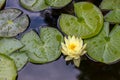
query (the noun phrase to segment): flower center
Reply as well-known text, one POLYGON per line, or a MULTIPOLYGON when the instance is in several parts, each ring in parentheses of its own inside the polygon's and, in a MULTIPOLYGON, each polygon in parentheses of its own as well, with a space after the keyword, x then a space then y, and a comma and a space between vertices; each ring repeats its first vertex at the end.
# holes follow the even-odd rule
POLYGON ((74 50, 76 47, 76 45, 74 44, 70 44, 69 47, 69 49, 74 50))

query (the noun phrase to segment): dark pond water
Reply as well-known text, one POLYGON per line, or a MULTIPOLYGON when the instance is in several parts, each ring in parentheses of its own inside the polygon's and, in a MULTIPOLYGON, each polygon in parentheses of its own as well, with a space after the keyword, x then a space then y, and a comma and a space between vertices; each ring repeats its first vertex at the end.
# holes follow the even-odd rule
MULTIPOLYGON (((66 63, 63 56, 62 55, 59 59, 53 62, 45 64, 40 65, 30 63, 26 64, 26 65, 22 70, 18 72, 18 76, 17 80, 120 80, 120 62, 119 62, 115 64, 110 65, 106 65, 101 63, 93 62, 93 61, 89 59, 84 56, 83 60, 82 60, 80 68, 75 68, 73 64, 71 63, 66 63)), ((44 26, 46 25, 54 27, 58 26, 57 25, 57 20, 60 14, 63 13, 74 14, 73 11, 73 7, 72 3, 65 7, 61 9, 56 10, 54 9, 50 9, 40 12, 30 12, 26 10, 21 7, 20 6, 18 0, 7 0, 5 8, 17 8, 23 11, 24 11, 24 13, 29 15, 30 19, 30 27, 27 29, 35 29, 37 31, 40 26, 44 26)), ((97 5, 98 6, 101 1, 102 0, 87 0, 97 5)), ((76 0, 76 3, 78 1, 87 1, 85 0, 76 0)), ((75 0, 73 1, 74 3, 75 1, 75 0)))

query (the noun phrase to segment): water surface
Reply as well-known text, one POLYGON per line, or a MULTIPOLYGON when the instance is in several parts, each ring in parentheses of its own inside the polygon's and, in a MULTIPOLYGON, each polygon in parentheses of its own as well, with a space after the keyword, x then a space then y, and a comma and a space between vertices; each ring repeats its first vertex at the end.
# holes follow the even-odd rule
MULTIPOLYGON (((82 60, 80 68, 76 68, 73 64, 74 63, 66 63, 63 56, 62 55, 59 59, 53 62, 45 64, 37 64, 27 63, 25 67, 20 71, 18 72, 18 76, 17 80, 120 80, 120 62, 119 62, 115 64, 110 65, 106 65, 101 63, 93 62, 93 61, 89 59, 84 56, 83 60, 82 60)), ((57 20, 60 14, 63 13, 74 14, 73 10, 73 6, 71 2, 68 6, 67 6, 61 9, 49 9, 39 12, 31 12, 24 9, 19 5, 19 1, 17 0, 7 0, 5 8, 17 8, 21 10, 30 17, 30 25, 28 29, 26 30, 33 29, 37 31, 38 31, 38 28, 42 26, 49 26, 57 28, 57 20)), ((85 1, 89 1, 97 5, 98 6, 100 4, 101 0, 73 0, 73 2, 85 1)))

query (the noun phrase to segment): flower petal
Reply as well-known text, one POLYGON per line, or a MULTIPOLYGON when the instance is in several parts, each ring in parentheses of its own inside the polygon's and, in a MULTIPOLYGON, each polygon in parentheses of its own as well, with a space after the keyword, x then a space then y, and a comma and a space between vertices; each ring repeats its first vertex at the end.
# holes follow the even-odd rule
POLYGON ((63 49, 61 49, 61 51, 64 55, 68 55, 68 53, 63 49))
POLYGON ((77 59, 74 59, 73 61, 76 67, 79 67, 80 66, 80 62, 81 58, 77 59))
POLYGON ((83 46, 83 50, 86 48, 87 44, 84 44, 83 46))
POLYGON ((80 55, 78 55, 73 58, 75 59, 79 59, 80 57, 80 55))
POLYGON ((82 57, 86 52, 87 54, 87 51, 83 51, 81 55, 82 57))
POLYGON ((71 36, 68 36, 68 40, 72 39, 71 38, 71 36))
POLYGON ((70 42, 69 39, 68 40, 65 36, 64 38, 66 47, 67 46, 68 46, 70 42))
POLYGON ((74 35, 73 37, 72 35, 72 40, 76 40, 74 35))
POLYGON ((69 56, 68 56, 64 59, 67 61, 74 59, 73 58, 69 56))
POLYGON ((83 41, 80 37, 79 42, 80 47, 81 49, 83 45, 83 41))

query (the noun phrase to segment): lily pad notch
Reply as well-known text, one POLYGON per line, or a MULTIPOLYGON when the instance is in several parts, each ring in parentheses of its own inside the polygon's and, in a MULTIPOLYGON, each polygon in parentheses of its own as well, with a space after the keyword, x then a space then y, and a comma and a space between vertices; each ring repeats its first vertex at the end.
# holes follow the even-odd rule
POLYGON ((71 15, 67 14, 63 14, 59 17, 58 21, 58 25, 60 26, 61 31, 65 33, 67 35, 73 36, 73 35, 77 37, 82 37, 80 38, 85 39, 90 38, 97 35, 101 31, 103 24, 103 17, 102 13, 98 7, 93 4, 89 2, 77 2, 79 3, 74 3, 74 11, 76 15, 76 16, 71 15))
POLYGON ((105 21, 104 26, 102 30, 99 35, 92 38, 85 40, 85 43, 87 43, 87 50, 88 54, 91 58, 95 60, 103 63, 110 64, 115 62, 119 60, 120 60, 120 48, 119 50, 120 46, 120 36, 119 38, 120 34, 120 25, 116 24, 118 25, 115 25, 111 32, 109 32, 109 24, 110 23, 106 22, 105 21))
POLYGON ((21 42, 25 45, 23 49, 21 50, 23 51, 27 51, 28 58, 30 62, 35 63, 45 63, 53 61, 57 59, 61 54, 61 41, 63 40, 63 36, 62 35, 57 29, 49 27, 42 27, 40 30, 40 38, 37 33, 32 30, 28 32, 22 37, 21 42))

